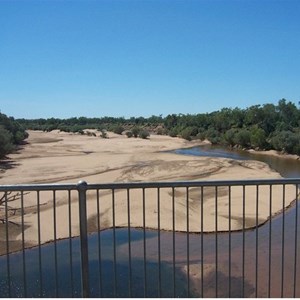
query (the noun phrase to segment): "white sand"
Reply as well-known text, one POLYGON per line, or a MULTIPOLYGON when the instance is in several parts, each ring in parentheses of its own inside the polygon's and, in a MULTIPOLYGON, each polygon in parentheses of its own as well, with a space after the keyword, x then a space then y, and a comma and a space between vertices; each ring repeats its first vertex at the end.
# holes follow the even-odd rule
MULTIPOLYGON (((10 155, 14 167, 0 174, 0 184, 57 183, 76 183, 80 180, 85 180, 89 183, 95 183, 200 180, 243 179, 279 178, 279 174, 270 169, 267 164, 256 161, 238 161, 222 158, 193 157, 173 154, 164 151, 193 146, 197 143, 166 136, 151 135, 150 139, 145 140, 126 137, 109 133, 109 139, 94 137, 83 136, 55 131, 48 133, 37 131, 29 131, 28 143, 19 153, 10 155)), ((189 220, 189 230, 195 232, 201 231, 201 188, 193 188, 189 189, 189 215, 186 214, 186 188, 176 188, 174 193, 175 201, 175 230, 185 231, 189 220)), ((158 214, 160 214, 160 229, 173 230, 172 189, 160 189, 159 200, 161 205, 158 209, 158 194, 156 189, 145 189, 146 228, 158 228, 158 214)), ((54 236, 53 192, 40 192, 41 243, 52 240, 54 236)), ((38 221, 36 193, 24 194, 25 212, 24 219, 26 226, 25 239, 35 245, 38 240, 38 221)), ((56 192, 56 238, 64 238, 69 236, 69 200, 67 192, 56 192)), ((243 226, 243 187, 232 187, 231 192, 231 230, 240 230, 243 226)), ((215 231, 216 216, 215 197, 215 189, 206 187, 204 191, 204 207, 203 227, 204 231, 215 231)), ((141 190, 131 190, 130 195, 130 227, 143 227, 143 195, 141 190)), ((228 187, 219 187, 218 192, 218 202, 217 231, 229 230, 228 205, 228 187)), ((112 197, 110 191, 100 191, 100 230, 113 226, 112 197)), ((123 190, 115 192, 115 226, 128 226, 127 192, 123 190)), ((252 186, 245 189, 245 227, 249 228, 255 225, 256 217, 256 188, 252 186)), ((89 231, 97 231, 98 227, 96 191, 89 191, 87 205, 89 224, 89 231)), ((259 225, 269 218, 269 187, 259 187, 259 225)), ((73 236, 79 235, 78 204, 77 194, 75 190, 71 195, 71 227, 73 236)), ((272 215, 282 209, 283 192, 281 187, 274 186, 272 190, 272 215)), ((285 197, 285 206, 289 205, 296 197, 294 186, 286 186, 285 197)), ((21 225, 21 214, 17 213, 9 219, 21 225)), ((20 200, 9 202, 11 207, 20 208, 20 200)), ((21 241, 21 233, 14 238, 21 241)), ((0 213, 4 213, 3 208, 0 213)))

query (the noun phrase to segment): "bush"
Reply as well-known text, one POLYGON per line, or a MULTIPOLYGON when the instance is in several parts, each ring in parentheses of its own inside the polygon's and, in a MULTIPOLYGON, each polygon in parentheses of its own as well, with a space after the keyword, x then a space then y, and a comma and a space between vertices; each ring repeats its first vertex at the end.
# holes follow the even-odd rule
POLYGON ((184 129, 180 132, 180 136, 184 139, 188 140, 189 142, 191 139, 192 129, 188 127, 184 129))
POLYGON ((178 133, 177 129, 175 128, 173 128, 169 130, 168 135, 171 137, 177 137, 178 133))
POLYGON ((150 135, 148 131, 146 130, 141 130, 139 133, 139 137, 143 139, 147 139, 150 135))
POLYGON ((0 158, 2 158, 6 155, 13 151, 15 149, 15 145, 21 144, 28 136, 28 134, 22 126, 16 121, 15 121, 13 117, 8 117, 0 112, 0 158))
POLYGON ((107 131, 103 129, 101 131, 100 137, 103 138, 107 139, 108 138, 107 131))
POLYGON ((85 133, 89 136, 93 136, 96 137, 96 134, 93 132, 88 131, 85 133))
POLYGON ((16 131, 16 132, 13 139, 15 144, 21 144, 27 137, 28 139, 28 133, 25 131, 18 131, 20 130, 16 131))
POLYGON ((124 130, 125 129, 121 126, 117 125, 112 127, 112 131, 116 134, 122 135, 122 133, 124 130))
POLYGON ((133 134, 131 131, 127 131, 126 134, 127 137, 130 138, 134 135, 133 134))
POLYGON ((157 135, 164 135, 165 134, 165 130, 161 127, 160 126, 157 130, 157 135))
POLYGON ((131 131, 134 137, 137 138, 138 137, 141 130, 139 127, 133 127, 131 131))
POLYGON ((1 140, 0 147, 0 158, 2 158, 6 155, 13 151, 14 147, 13 143, 12 142, 13 137, 11 133, 7 130, 0 126, 0 142, 1 140))

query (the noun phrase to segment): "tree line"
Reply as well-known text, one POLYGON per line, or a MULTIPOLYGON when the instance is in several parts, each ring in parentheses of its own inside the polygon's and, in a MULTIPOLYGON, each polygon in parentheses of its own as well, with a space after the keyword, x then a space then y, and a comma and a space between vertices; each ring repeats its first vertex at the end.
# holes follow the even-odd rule
POLYGON ((136 128, 159 134, 169 135, 173 137, 178 136, 188 140, 198 139, 202 140, 207 139, 213 144, 220 144, 232 147, 247 149, 268 150, 273 149, 287 153, 300 155, 300 111, 295 104, 282 98, 276 105, 274 104, 254 105, 245 109, 235 108, 224 108, 220 110, 209 113, 189 114, 170 114, 165 117, 159 116, 152 116, 148 118, 140 117, 120 118, 108 117, 96 118, 78 117, 63 119, 52 118, 46 119, 18 119, 17 122, 27 129, 49 131, 56 129, 69 132, 81 132, 85 129, 96 129, 102 132, 106 130, 119 133, 131 131, 136 128))
POLYGON ((255 105, 245 109, 233 108, 235 109, 224 108, 219 111, 205 114, 189 115, 169 115, 165 118, 164 123, 165 127, 171 136, 180 136, 189 140, 194 138, 207 139, 214 144, 221 144, 234 147, 249 149, 266 150, 273 149, 288 153, 300 155, 300 111, 295 104, 285 99, 280 99, 277 105, 271 104, 255 105))
POLYGON ((26 132, 24 127, 12 117, 8 117, 4 114, 0 112, 0 158, 1 158, 15 150, 16 146, 21 144, 28 136, 28 133, 26 132))

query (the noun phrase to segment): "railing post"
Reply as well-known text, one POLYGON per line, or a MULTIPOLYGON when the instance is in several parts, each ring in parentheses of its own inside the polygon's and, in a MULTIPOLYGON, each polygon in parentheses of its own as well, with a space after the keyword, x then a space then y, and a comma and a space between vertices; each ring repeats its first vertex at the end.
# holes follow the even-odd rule
POLYGON ((85 181, 81 181, 77 184, 77 188, 79 195, 79 219, 80 233, 81 267, 81 278, 82 298, 89 298, 89 268, 88 249, 87 226, 87 219, 86 198, 87 184, 85 181))

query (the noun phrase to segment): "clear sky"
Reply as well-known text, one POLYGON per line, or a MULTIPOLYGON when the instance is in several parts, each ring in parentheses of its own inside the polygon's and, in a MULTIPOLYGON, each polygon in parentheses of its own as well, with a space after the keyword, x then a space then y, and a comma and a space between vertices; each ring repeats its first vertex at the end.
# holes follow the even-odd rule
POLYGON ((0 112, 16 118, 44 118, 51 117, 66 118, 76 116, 98 117, 105 116, 147 116, 174 113, 198 113, 211 112, 226 107, 236 107, 245 108, 255 104, 276 103, 280 98, 285 98, 297 104, 300 99, 300 0, 294 0, 223 0, 83 0, 29 1, 0 0, 0 112))

